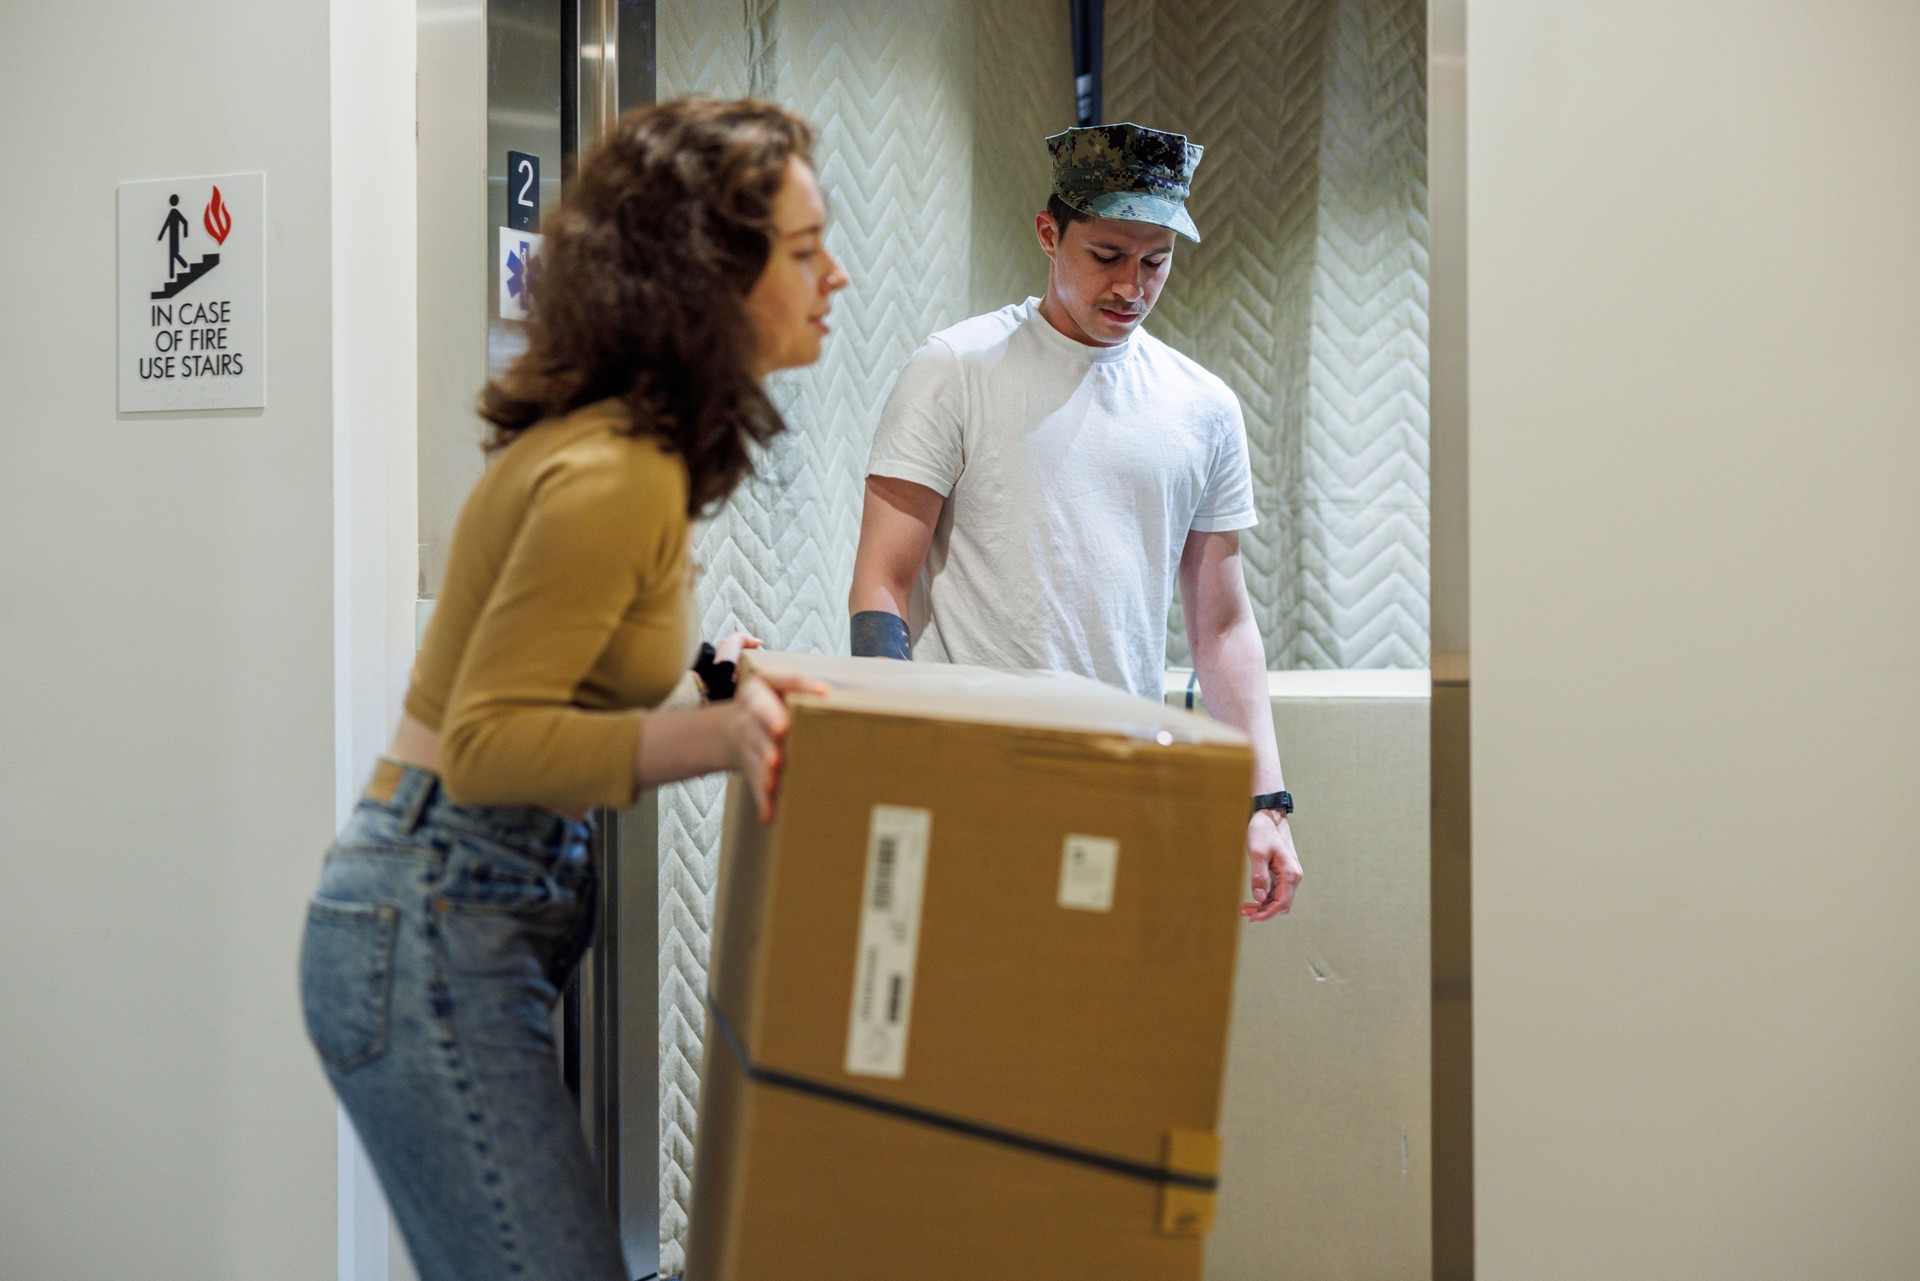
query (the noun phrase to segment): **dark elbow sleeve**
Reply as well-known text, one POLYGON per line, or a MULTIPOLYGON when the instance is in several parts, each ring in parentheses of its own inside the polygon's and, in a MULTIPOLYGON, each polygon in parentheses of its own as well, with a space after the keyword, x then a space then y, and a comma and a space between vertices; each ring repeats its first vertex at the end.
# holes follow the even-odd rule
POLYGON ((905 620, 893 613, 882 610, 868 610, 853 614, 851 620, 851 653, 855 656, 890 658, 909 661, 912 657, 909 631, 905 620))

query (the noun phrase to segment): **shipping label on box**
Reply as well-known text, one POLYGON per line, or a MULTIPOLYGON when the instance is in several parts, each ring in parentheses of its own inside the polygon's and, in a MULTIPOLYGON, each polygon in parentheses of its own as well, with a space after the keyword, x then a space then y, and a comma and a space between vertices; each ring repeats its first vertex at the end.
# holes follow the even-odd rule
POLYGON ((873 809, 863 893, 861 921, 845 1066, 849 1074, 897 1079, 904 1077, 920 919, 932 815, 929 810, 878 804, 873 809))

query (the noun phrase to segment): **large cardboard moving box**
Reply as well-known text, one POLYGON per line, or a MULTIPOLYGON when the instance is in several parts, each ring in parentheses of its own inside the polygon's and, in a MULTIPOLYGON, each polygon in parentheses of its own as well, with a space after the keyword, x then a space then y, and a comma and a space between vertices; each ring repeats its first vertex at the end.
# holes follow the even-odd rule
POLYGON ((730 799, 718 899, 687 1281, 876 1281, 1005 1278, 1198 1281, 1218 1168, 1217 1122, 1245 862, 1243 846, 1252 764, 1245 738, 1221 725, 1077 678, 874 660, 754 654, 754 666, 807 673, 833 685, 828 697, 795 699, 778 819, 765 827, 738 785, 730 799))

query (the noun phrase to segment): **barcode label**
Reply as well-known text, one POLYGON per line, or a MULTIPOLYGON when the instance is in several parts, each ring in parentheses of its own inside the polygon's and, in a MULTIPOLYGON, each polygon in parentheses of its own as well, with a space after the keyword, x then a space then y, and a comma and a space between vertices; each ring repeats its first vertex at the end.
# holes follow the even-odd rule
POLYGON ((882 836, 877 839, 876 851, 877 867, 870 904, 875 911, 888 912, 892 911, 893 897, 894 871, 898 847, 897 840, 891 836, 882 836))
POLYGON ((850 1074, 899 1079, 904 1073, 931 816, 925 809, 883 805, 874 807, 871 823, 845 1067, 850 1074))

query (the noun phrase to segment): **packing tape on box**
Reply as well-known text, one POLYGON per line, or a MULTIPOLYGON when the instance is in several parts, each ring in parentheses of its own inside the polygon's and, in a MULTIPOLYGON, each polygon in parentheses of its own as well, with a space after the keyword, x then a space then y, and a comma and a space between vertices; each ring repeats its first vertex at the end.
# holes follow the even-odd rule
MULTIPOLYGON (((1159 1229, 1164 1235, 1201 1236, 1213 1227, 1216 1197, 1212 1189, 1166 1183, 1162 1186, 1159 1229)), ((1222 1144, 1220 1135, 1210 1132, 1176 1129, 1167 1134, 1164 1160, 1167 1169, 1217 1180, 1222 1144)))
POLYGON ((1199 1235, 1211 1227, 1218 1180, 1219 1136, 1202 1131, 1175 1130, 1168 1136, 1166 1165, 1156 1166, 1034 1137, 794 1075, 755 1063, 734 1027, 710 993, 706 1002, 716 1030, 750 1081, 806 1094, 975 1138, 1161 1185, 1163 1189, 1161 1231, 1175 1235, 1199 1235), (1175 1192, 1183 1195, 1178 1201, 1168 1201, 1175 1192))

